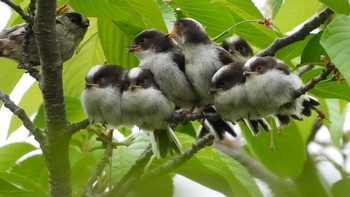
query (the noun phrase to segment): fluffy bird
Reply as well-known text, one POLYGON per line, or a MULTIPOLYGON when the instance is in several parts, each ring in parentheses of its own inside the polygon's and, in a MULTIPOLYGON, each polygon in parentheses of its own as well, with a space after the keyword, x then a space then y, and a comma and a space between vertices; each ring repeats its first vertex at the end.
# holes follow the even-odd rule
POLYGON ((157 158, 163 158, 173 151, 180 153, 182 152, 181 145, 175 134, 169 125, 167 121, 171 116, 175 109, 174 104, 166 98, 155 81, 153 73, 150 70, 139 67, 135 67, 128 72, 125 77, 125 85, 122 97, 122 104, 123 122, 127 125, 135 125, 145 131, 150 131, 149 133, 151 141, 153 153, 159 157, 157 158))
POLYGON ((198 101, 198 96, 188 79, 185 73, 185 59, 184 55, 180 49, 174 45, 173 41, 163 33, 157 30, 152 29, 146 30, 138 34, 135 38, 133 42, 129 47, 129 52, 132 52, 140 61, 139 67, 149 69, 154 74, 154 78, 160 89, 168 99, 174 103, 177 107, 184 108, 192 108, 198 101))
POLYGON ((246 86, 248 99, 256 111, 258 116, 262 116, 265 117, 271 115, 278 114, 281 121, 287 116, 290 116, 295 119, 302 120, 302 115, 311 116, 311 110, 316 109, 316 106, 320 104, 316 99, 306 95, 303 95, 295 99, 294 94, 296 90, 303 86, 303 83, 299 76, 291 71, 288 66, 284 62, 273 57, 251 57, 245 64, 243 68, 246 79, 246 86))
POLYGON ((83 108, 91 124, 92 123, 97 122, 102 123, 106 123, 116 127, 122 124, 122 118, 121 106, 122 92, 124 87, 124 83, 123 79, 126 72, 123 68, 118 66, 112 65, 96 65, 90 69, 85 78, 86 81, 85 88, 82 93, 81 98, 83 108))
MULTIPOLYGON (((27 24, 23 23, 3 30, 0 33, 0 57, 4 57, 12 59, 20 63, 19 67, 23 68, 25 63, 29 63, 30 66, 40 65, 40 60, 37 45, 35 39, 34 34, 29 35, 28 54, 28 62, 24 62, 23 55, 23 48, 22 44, 26 33, 26 29, 27 24)), ((60 51, 61 58, 63 62, 69 60, 73 55, 80 42, 81 42, 86 32, 89 25, 89 20, 85 17, 77 13, 66 13, 56 18, 56 29, 57 39, 60 51)))
MULTIPOLYGON (((222 66, 233 62, 232 56, 226 51, 210 40, 201 23, 191 18, 183 18, 175 21, 173 29, 167 37, 173 38, 182 49, 185 55, 185 59, 186 63, 185 68, 185 72, 187 76, 200 98, 200 106, 212 105, 214 101, 214 96, 208 93, 211 85, 211 79, 217 70, 219 70, 222 66)), ((220 118, 217 120, 204 120, 204 126, 199 135, 209 131, 214 135, 217 140, 223 139, 225 132, 227 132, 236 137, 236 134, 232 127, 232 123, 227 122, 220 118)), ((209 108, 209 112, 215 111, 215 109, 209 108)))
POLYGON ((249 59, 249 58, 253 56, 253 50, 244 38, 237 36, 233 36, 226 38, 222 43, 222 47, 232 55, 236 59, 244 61, 249 59))
POLYGON ((209 92, 214 95, 214 105, 221 117, 227 120, 230 120, 235 122, 239 120, 243 120, 251 130, 253 135, 257 135, 259 132, 259 123, 267 131, 272 129, 263 117, 255 117, 253 120, 250 115, 255 113, 255 109, 252 107, 248 101, 247 92, 245 84, 245 77, 243 74, 243 70, 244 62, 237 61, 235 62, 224 66, 218 70, 215 74, 212 79, 212 87, 209 92))

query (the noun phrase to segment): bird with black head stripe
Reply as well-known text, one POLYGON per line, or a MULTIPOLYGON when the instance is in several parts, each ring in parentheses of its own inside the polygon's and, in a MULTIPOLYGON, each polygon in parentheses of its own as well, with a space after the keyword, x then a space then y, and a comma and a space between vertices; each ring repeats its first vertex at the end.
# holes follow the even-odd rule
POLYGON ((177 107, 182 108, 191 109, 198 101, 198 96, 188 79, 185 73, 185 58, 182 50, 175 45, 172 40, 163 33, 157 30, 149 29, 140 33, 135 37, 133 42, 129 47, 129 52, 132 52, 140 61, 139 67, 149 69, 154 74, 154 78, 160 89, 168 99, 174 103, 177 107))
POLYGON ((174 151, 177 153, 182 153, 181 144, 168 123, 168 120, 174 112, 175 108, 174 104, 169 100, 165 96, 160 89, 154 78, 153 74, 150 70, 140 67, 134 67, 125 75, 125 84, 122 96, 122 105, 123 123, 130 126, 135 125, 145 131, 149 131, 150 138, 154 154, 161 158, 163 158, 174 151))
POLYGON ((255 109, 258 115, 265 117, 271 115, 279 114, 281 116, 288 116, 301 121, 303 115, 307 116, 311 116, 311 110, 316 109, 316 106, 320 104, 316 99, 307 95, 303 95, 295 99, 294 94, 297 89, 303 86, 303 83, 299 76, 291 71, 288 66, 284 62, 273 57, 252 57, 244 64, 244 73, 246 77, 246 86, 248 99, 255 109))

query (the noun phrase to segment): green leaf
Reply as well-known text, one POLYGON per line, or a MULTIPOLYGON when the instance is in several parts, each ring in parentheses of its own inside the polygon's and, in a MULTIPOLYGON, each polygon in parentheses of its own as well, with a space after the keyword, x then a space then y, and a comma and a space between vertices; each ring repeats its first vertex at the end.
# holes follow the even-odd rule
POLYGON ((273 22, 279 29, 281 32, 285 33, 292 30, 294 28, 302 23, 319 11, 322 5, 318 0, 311 0, 307 1, 307 5, 305 1, 306 0, 285 0, 275 18, 273 22))
POLYGON ((98 19, 98 27, 99 35, 103 49, 109 64, 114 64, 119 65, 125 68, 129 69, 138 65, 138 59, 131 53, 127 53, 127 47, 131 44, 133 40, 136 35, 125 32, 118 27, 112 20, 106 19, 98 19))
POLYGON ((329 55, 331 60, 339 70, 342 75, 346 81, 350 84, 350 63, 348 59, 350 51, 350 20, 348 16, 343 15, 339 15, 329 24, 323 35, 321 39, 321 43, 329 55))
POLYGON ((44 189, 44 190, 48 190, 48 174, 44 159, 42 155, 35 155, 29 157, 13 166, 11 168, 10 172, 13 173, 22 175, 34 182, 40 185, 40 187, 44 189))
POLYGON ((350 10, 350 5, 348 0, 320 0, 320 2, 324 3, 324 4, 335 12, 339 14, 349 14, 350 10))
POLYGON ((277 14, 278 13, 281 6, 283 2, 283 0, 269 0, 269 2, 271 6, 270 6, 272 9, 272 18, 275 18, 277 14))
POLYGON ((163 176, 157 179, 147 183, 140 184, 137 188, 135 194, 136 192, 136 196, 143 197, 159 196, 166 197, 173 197, 173 189, 174 189, 172 177, 169 175, 163 175, 163 176))
MULTIPOLYGON (((245 125, 240 124, 242 130, 245 137, 247 141, 247 145, 249 149, 258 160, 268 169, 273 172, 277 175, 281 177, 294 177, 300 175, 306 158, 305 142, 300 132, 301 132, 296 125, 292 120, 291 124, 285 127, 281 133, 282 134, 277 135, 277 128, 273 127, 273 130, 269 132, 264 132, 257 136, 253 136, 249 130, 245 125), (273 151, 269 148, 271 140, 270 136, 273 131, 275 148, 273 151)), ((269 121, 271 126, 275 125, 271 122, 273 121, 269 121)), ((305 128, 304 126, 303 130, 312 129, 310 128, 305 128)))
MULTIPOLYGON (((72 185, 72 189, 73 191, 75 196, 82 196, 84 187, 91 175, 93 173, 97 166, 98 160, 100 158, 95 158, 93 154, 92 153, 84 152, 77 152, 79 153, 73 155, 77 158, 75 158, 74 162, 72 162, 71 167, 72 185)), ((69 151, 73 153, 73 150, 69 151)))
POLYGON ((335 146, 339 148, 340 148, 341 143, 341 139, 343 132, 343 127, 345 119, 345 112, 346 104, 342 103, 338 100, 334 99, 327 99, 326 102, 328 109, 328 114, 327 119, 328 117, 329 121, 325 121, 325 124, 329 130, 334 147, 335 146))
MULTIPOLYGON (((259 48, 265 48, 277 37, 274 31, 270 29, 265 27, 262 25, 255 22, 250 22, 248 23, 244 23, 235 27, 232 31, 236 34, 244 38, 251 44, 259 48)), ((232 1, 224 0, 217 0, 213 1, 224 6, 228 9, 233 18, 233 20, 230 25, 224 28, 220 33, 224 30, 228 29, 228 27, 232 26, 236 23, 241 22, 248 20, 259 20, 264 19, 262 15, 252 2, 253 1, 244 1, 236 0, 232 1)), ((227 18, 221 17, 215 20, 222 20, 226 22, 227 18)), ((210 9, 212 8, 207 8, 210 9)))
POLYGON ((80 98, 82 92, 84 88, 85 80, 85 74, 89 71, 91 67, 97 64, 102 64, 105 58, 103 52, 98 35, 97 30, 97 20, 94 18, 89 18, 90 22, 90 25, 88 30, 75 55, 68 61, 64 63, 63 74, 64 95, 77 98, 80 98))
POLYGON ((13 143, 0 147, 0 156, 1 154, 0 161, 0 171, 6 170, 10 168, 11 166, 15 165, 17 160, 26 154, 36 149, 37 148, 32 145, 27 143, 13 143))
POLYGON ((43 197, 48 196, 48 192, 42 188, 36 183, 32 181, 21 175, 7 172, 0 172, 0 196, 26 197, 30 197, 34 196, 43 197))
POLYGON ((327 54, 323 47, 321 46, 320 41, 323 32, 320 32, 314 36, 307 44, 304 48, 302 53, 301 60, 301 65, 310 64, 316 64, 321 65, 325 64, 321 61, 321 55, 327 56, 327 54))
POLYGON ((346 197, 350 196, 350 192, 349 188, 350 184, 350 178, 346 178, 338 181, 332 186, 331 191, 333 195, 333 196, 338 197, 346 197))
POLYGON ((302 53, 305 47, 313 36, 314 35, 308 35, 304 40, 296 42, 285 47, 277 51, 276 56, 277 58, 281 59, 290 65, 291 60, 292 60, 297 57, 301 56, 302 53))
MULTIPOLYGON (((350 95, 350 88, 348 84, 346 83, 339 84, 337 80, 333 79, 335 78, 331 76, 325 81, 323 81, 319 83, 312 89, 308 91, 310 93, 319 98, 335 98, 342 99, 348 101, 350 101, 350 97, 347 95, 350 95)), ((303 74, 301 77, 304 83, 308 83, 312 78, 318 76, 323 70, 323 68, 316 68, 303 74)))
MULTIPOLYGON (((135 139, 134 143, 127 147, 123 146, 119 146, 113 153, 112 164, 112 182, 115 183, 121 179, 128 171, 143 151, 145 150, 149 143, 149 138, 147 137, 149 136, 144 133, 136 133, 138 134, 134 134, 135 139)), ((109 169, 106 170, 109 171, 109 169)))
MULTIPOLYGON (((207 147, 202 149, 194 156, 188 161, 174 171, 180 174, 207 187, 211 188, 220 192, 228 196, 262 196, 260 191, 255 182, 251 176, 246 170, 246 169, 237 162, 225 154, 222 153, 215 150, 211 147, 207 147)), ((190 146, 194 141, 194 139, 184 134, 178 133, 179 138, 183 145, 186 147, 190 146)))
MULTIPOLYGON (((35 114, 38 110, 42 103, 42 96, 37 82, 35 82, 27 91, 23 96, 21 100, 18 105, 25 110, 26 114, 30 117, 35 114)), ((10 126, 7 135, 9 136, 16 130, 21 126, 23 125, 23 122, 16 116, 12 115, 10 126)))

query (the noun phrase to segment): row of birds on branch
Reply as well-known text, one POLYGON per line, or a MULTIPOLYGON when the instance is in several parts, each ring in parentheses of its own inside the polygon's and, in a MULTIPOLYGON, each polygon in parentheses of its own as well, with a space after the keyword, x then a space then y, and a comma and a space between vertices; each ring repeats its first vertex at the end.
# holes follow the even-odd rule
MULTIPOLYGON (((174 133, 168 121, 177 109, 181 109, 184 114, 195 110, 203 112, 217 112, 221 117, 217 119, 204 119, 199 134, 201 136, 209 132, 213 134, 217 140, 222 140, 227 132, 236 137, 232 124, 242 119, 255 136, 260 132, 260 127, 267 131, 272 130, 265 118, 272 117, 278 129, 290 123, 290 118, 301 120, 303 116, 310 116, 312 111, 319 103, 315 98, 305 95, 295 98, 294 94, 297 89, 304 85, 298 75, 294 74, 284 62, 273 57, 261 57, 253 56, 253 51, 244 39, 237 37, 230 37, 224 41, 222 47, 211 41, 204 28, 198 21, 190 18, 183 18, 177 20, 174 24, 173 30, 167 35, 157 30, 151 29, 139 33, 134 39, 128 50, 140 60, 140 64, 136 67, 128 70, 116 65, 97 65, 91 68, 86 77, 86 84, 81 96, 82 105, 90 123, 97 122, 106 123, 115 127, 136 125, 145 131, 149 131, 153 153, 159 157, 165 157, 174 151, 178 154, 182 152, 181 144, 174 133)), ((57 18, 56 29, 61 56, 63 61, 69 60, 85 34, 89 23, 87 18, 77 13, 67 13, 57 18)), ((36 65, 40 64, 37 47, 33 36, 29 38, 28 58, 24 59, 22 53, 24 51, 22 43, 26 34, 25 25, 18 25, 0 32, 0 56, 8 57, 17 61, 22 65, 36 65)))

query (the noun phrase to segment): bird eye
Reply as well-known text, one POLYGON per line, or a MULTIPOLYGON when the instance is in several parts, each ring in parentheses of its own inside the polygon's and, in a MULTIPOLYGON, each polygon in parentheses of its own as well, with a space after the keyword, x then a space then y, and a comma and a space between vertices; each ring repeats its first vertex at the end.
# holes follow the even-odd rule
POLYGON ((223 81, 220 83, 220 87, 224 87, 226 85, 226 81, 223 81))
POLYGON ((257 68, 255 68, 259 71, 262 70, 262 66, 257 66, 257 68))
POLYGON ((145 41, 145 40, 144 38, 140 39, 139 43, 140 42, 142 45, 145 41))
POLYGON ((145 84, 147 82, 145 81, 147 80, 143 79, 138 82, 141 84, 145 84))

